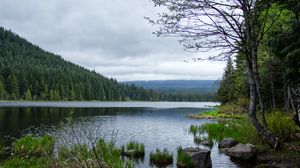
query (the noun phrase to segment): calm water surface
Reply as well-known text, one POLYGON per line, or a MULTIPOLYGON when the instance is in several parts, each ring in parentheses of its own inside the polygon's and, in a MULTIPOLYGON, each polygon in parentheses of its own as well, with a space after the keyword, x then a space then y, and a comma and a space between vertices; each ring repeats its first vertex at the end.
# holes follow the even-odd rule
MULTIPOLYGON (((174 164, 168 167, 172 168, 176 166, 176 151, 178 146, 187 147, 197 147, 193 139, 193 135, 189 134, 188 128, 193 124, 202 124, 215 121, 205 119, 197 120, 187 118, 186 114, 197 113, 205 110, 218 103, 214 103, 166 102, 37 102, 0 102, 0 136, 8 145, 13 139, 29 133, 39 135, 49 133, 57 138, 57 147, 61 144, 70 144, 87 142, 86 136, 81 135, 88 132, 93 138, 102 137, 108 140, 112 138, 116 138, 116 144, 119 146, 133 140, 144 143, 146 152, 145 158, 136 163, 136 167, 144 168, 149 167, 149 154, 157 148, 161 149, 165 148, 174 153, 174 164), (71 117, 76 120, 71 130, 66 123, 66 120, 71 117)), ((253 167, 246 164, 240 164, 231 160, 227 156, 220 153, 215 145, 211 150, 211 154, 213 167, 253 167)))

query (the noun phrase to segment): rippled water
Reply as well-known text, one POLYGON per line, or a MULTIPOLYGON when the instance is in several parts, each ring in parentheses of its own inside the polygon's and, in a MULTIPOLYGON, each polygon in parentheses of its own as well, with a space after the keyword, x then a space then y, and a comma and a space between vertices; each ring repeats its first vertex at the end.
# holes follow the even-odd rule
MULTIPOLYGON (((81 135, 83 131, 89 130, 93 138, 98 137, 104 137, 109 140, 112 136, 116 138, 116 144, 119 146, 133 140, 141 142, 145 144, 146 155, 144 160, 138 162, 136 166, 143 168, 149 167, 149 154, 157 148, 161 149, 165 148, 174 153, 174 164, 168 167, 176 167, 176 151, 178 146, 187 147, 197 147, 193 140, 193 135, 189 134, 188 129, 193 124, 201 124, 214 121, 204 119, 200 120, 188 119, 186 115, 192 113, 198 113, 207 109, 208 106, 216 105, 213 103, 190 103, 142 102, 129 102, 125 103, 113 102, 104 103, 94 102, 90 102, 86 103, 82 102, 77 103, 61 102, 60 103, 54 102, 50 103, 46 102, 41 103, 23 102, 21 103, 0 103, 0 135, 8 144, 12 137, 19 137, 23 134, 31 133, 40 134, 49 133, 57 137, 57 143, 69 144, 75 142, 74 132, 70 131, 69 127, 65 125, 66 118, 71 117, 77 119, 74 125, 75 134, 81 135)), ((250 167, 248 166, 239 164, 230 160, 230 158, 220 153, 215 145, 211 150, 211 154, 213 167, 250 167)), ((82 142, 86 141, 86 137, 78 140, 82 142)))

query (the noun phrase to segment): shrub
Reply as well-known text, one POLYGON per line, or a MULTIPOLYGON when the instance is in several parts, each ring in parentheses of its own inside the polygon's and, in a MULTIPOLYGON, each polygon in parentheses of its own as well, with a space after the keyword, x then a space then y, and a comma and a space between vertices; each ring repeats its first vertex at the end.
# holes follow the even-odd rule
POLYGON ((152 153, 151 151, 150 156, 150 163, 158 166, 166 166, 172 164, 173 160, 173 155, 169 153, 167 149, 166 148, 162 151, 161 151, 158 149, 157 148, 155 153, 152 153))
POLYGON ((54 140, 51 136, 47 135, 46 135, 42 137, 34 137, 30 135, 28 135, 14 142, 12 146, 12 150, 14 155, 23 156, 45 156, 49 155, 53 152, 54 144, 54 140))
POLYGON ((181 146, 179 148, 178 146, 177 153, 177 166, 180 167, 192 167, 194 166, 192 161, 190 157, 184 152, 181 146))

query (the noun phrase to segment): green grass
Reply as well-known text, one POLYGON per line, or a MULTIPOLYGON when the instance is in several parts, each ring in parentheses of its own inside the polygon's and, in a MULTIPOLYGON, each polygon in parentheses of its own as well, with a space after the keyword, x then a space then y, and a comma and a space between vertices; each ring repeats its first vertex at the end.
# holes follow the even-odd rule
MULTIPOLYGON (((225 138, 233 138, 237 140, 242 143, 251 143, 257 145, 261 147, 266 145, 257 133, 255 128, 252 125, 252 124, 248 118, 249 117, 245 115, 241 117, 242 118, 223 121, 220 121, 216 123, 209 123, 198 126, 193 124, 190 128, 190 133, 194 135, 195 137, 205 133, 209 134, 208 135, 207 139, 219 141, 225 138)), ((300 132, 300 130, 294 123, 290 114, 277 111, 273 111, 266 114, 266 118, 269 129, 281 140, 284 141, 288 140, 292 140, 294 135, 300 132)))
POLYGON ((24 137, 20 139, 19 139, 13 143, 12 148, 13 155, 17 155, 22 157, 27 156, 46 156, 52 154, 54 146, 54 139, 50 136, 46 135, 42 137, 34 137, 30 135, 28 135, 24 137))
POLYGON ((100 139, 97 143, 94 149, 90 149, 87 145, 83 144, 84 145, 74 145, 73 147, 69 148, 68 148, 64 146, 60 147, 60 149, 58 153, 58 158, 60 162, 60 166, 65 167, 73 167, 77 166, 84 167, 98 167, 98 157, 102 159, 106 166, 116 168, 133 168, 134 166, 132 162, 130 161, 123 161, 121 158, 121 154, 120 149, 116 148, 114 143, 112 142, 107 142, 103 139, 100 139))
POLYGON ((161 151, 158 149, 157 148, 155 153, 151 152, 150 155, 150 163, 158 166, 167 166, 171 164, 172 164, 173 160, 173 154, 169 153, 167 149, 166 148, 162 151, 161 151))
POLYGON ((144 144, 134 141, 130 141, 126 146, 125 148, 124 144, 121 148, 121 154, 129 157, 136 157, 134 158, 144 157, 145 153, 145 149, 144 144))
POLYGON ((221 112, 219 109, 214 109, 212 110, 203 112, 196 114, 189 115, 189 117, 197 119, 208 118, 206 119, 222 118, 241 118, 241 115, 237 114, 229 114, 221 112))
POLYGON ((41 168, 50 167, 50 162, 48 158, 36 157, 14 157, 5 161, 4 164, 0 166, 2 168, 41 168))
POLYGON ((179 148, 178 146, 177 153, 177 166, 180 167, 192 167, 194 166, 192 161, 190 157, 184 152, 181 146, 179 148))

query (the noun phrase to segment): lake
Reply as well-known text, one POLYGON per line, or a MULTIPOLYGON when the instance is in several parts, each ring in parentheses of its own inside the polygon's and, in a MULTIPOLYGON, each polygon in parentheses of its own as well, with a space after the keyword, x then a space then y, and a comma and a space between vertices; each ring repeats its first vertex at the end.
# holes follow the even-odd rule
MULTIPOLYGON (((27 134, 41 135, 46 134, 50 134, 57 138, 57 147, 61 144, 68 145, 76 143, 87 143, 87 137, 82 135, 87 132, 94 138, 102 137, 108 140, 112 138, 116 138, 116 145, 120 146, 132 140, 141 142, 145 144, 145 150, 146 154, 144 160, 140 160, 136 163, 136 167, 144 168, 149 167, 149 154, 157 148, 161 149, 165 148, 174 153, 174 164, 168 167, 172 168, 176 166, 176 151, 179 146, 186 147, 198 147, 194 142, 193 136, 189 132, 189 127, 193 124, 199 125, 215 121, 206 119, 197 120, 188 118, 186 114, 194 114, 206 110, 219 103, 205 102, 0 102, 0 138, 4 140, 6 144, 11 143, 13 138, 18 138, 27 134), (75 121, 70 130, 70 125, 65 123, 71 119, 75 121)), ((211 155, 213 167, 252 167, 248 165, 239 163, 220 153, 215 145, 211 150, 211 155)))

